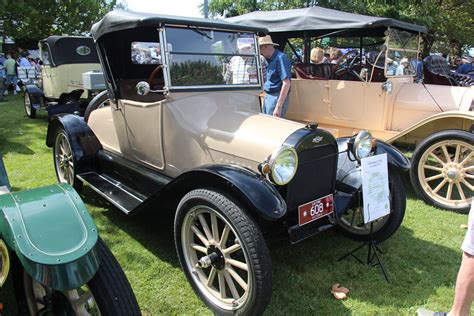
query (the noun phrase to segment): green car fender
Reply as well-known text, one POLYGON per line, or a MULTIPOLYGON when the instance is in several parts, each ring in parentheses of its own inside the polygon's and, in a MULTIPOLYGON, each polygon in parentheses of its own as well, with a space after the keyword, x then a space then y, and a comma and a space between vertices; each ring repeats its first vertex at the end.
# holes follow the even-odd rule
POLYGON ((92 278, 99 268, 99 259, 96 245, 98 238, 97 228, 80 197, 72 187, 66 184, 57 184, 50 186, 19 192, 5 194, 0 196, 0 239, 4 240, 8 248, 17 255, 27 273, 39 282, 49 287, 63 291, 77 288, 86 283, 92 278))

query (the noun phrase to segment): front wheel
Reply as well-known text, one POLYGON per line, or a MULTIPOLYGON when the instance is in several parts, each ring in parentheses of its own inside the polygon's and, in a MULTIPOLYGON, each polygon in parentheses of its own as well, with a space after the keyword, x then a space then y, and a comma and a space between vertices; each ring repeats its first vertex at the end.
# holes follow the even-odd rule
MULTIPOLYGON (((379 242, 383 242, 398 230, 403 220, 406 207, 406 193, 402 182, 398 173, 396 171, 389 169, 388 178, 389 176, 390 206, 390 212, 389 214, 378 219, 373 222, 373 240, 379 242)), ((370 238, 370 228, 371 224, 364 224, 363 202, 361 197, 359 202, 345 210, 338 221, 338 225, 342 230, 342 232, 354 240, 365 241, 370 238)))
POLYGON ((427 203, 443 209, 464 212, 468 211, 471 203, 474 189, 474 134, 466 131, 458 130, 447 130, 430 135, 417 146, 413 154, 410 175, 411 182, 416 193, 427 203))
POLYGON ((265 241, 260 230, 254 221, 244 211, 230 199, 215 191, 204 189, 197 189, 186 194, 180 202, 177 211, 175 219, 175 240, 178 255, 186 276, 196 294, 217 314, 261 315, 270 302, 272 289, 272 276, 270 255, 265 241))
POLYGON ((78 289, 67 291, 59 291, 46 287, 30 277, 30 276, 23 271, 23 278, 24 298, 30 315, 46 314, 57 315, 140 315, 139 307, 132 289, 121 267, 109 249, 101 239, 99 239, 97 245, 101 261, 99 269, 92 279, 78 289))
POLYGON ((24 104, 25 112, 28 118, 35 118, 36 114, 36 109, 33 108, 32 104, 32 100, 30 94, 26 91, 24 95, 24 104))
POLYGON ((69 137, 63 127, 57 129, 55 139, 53 150, 54 156, 54 162, 55 170, 58 182, 62 183, 66 183, 72 186, 78 193, 82 190, 83 184, 76 176, 77 172, 76 160, 75 160, 69 137))

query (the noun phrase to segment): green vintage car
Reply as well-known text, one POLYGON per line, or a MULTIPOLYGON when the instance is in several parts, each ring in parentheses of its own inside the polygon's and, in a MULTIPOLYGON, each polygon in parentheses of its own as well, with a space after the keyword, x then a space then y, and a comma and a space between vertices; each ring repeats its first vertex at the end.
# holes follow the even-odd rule
POLYGON ((97 229, 82 200, 73 188, 66 184, 59 184, 18 192, 12 192, 3 162, 0 157, 0 290, 8 278, 12 278, 15 290, 15 295, 18 315, 140 315, 140 311, 131 287, 119 264, 104 242, 99 237, 97 229))

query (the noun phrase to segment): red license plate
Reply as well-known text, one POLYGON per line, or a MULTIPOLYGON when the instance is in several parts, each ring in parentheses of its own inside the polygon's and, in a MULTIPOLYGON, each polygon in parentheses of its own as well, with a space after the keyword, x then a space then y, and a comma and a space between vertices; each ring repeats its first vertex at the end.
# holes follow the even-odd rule
POLYGON ((328 195, 320 198, 302 205, 298 207, 299 217, 299 225, 301 226, 316 220, 325 216, 332 213, 334 209, 333 197, 332 193, 328 195))

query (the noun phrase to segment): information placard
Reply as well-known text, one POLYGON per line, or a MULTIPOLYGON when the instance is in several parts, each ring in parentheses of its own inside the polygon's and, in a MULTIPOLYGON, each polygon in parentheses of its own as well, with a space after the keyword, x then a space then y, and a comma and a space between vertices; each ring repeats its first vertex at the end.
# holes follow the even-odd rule
POLYGON ((390 213, 390 205, 388 177, 387 157, 386 153, 381 155, 375 155, 361 160, 362 174, 363 206, 364 223, 368 223, 373 221, 390 213))

